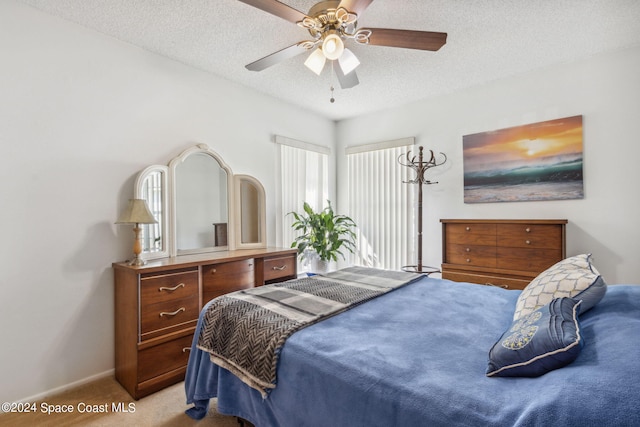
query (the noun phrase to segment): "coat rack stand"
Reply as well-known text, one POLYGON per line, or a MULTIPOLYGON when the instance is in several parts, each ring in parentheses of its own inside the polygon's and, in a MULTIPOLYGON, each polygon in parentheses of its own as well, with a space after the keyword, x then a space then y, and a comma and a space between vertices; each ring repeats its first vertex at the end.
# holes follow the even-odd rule
POLYGON ((429 185, 438 183, 426 179, 424 175, 426 171, 434 167, 440 166, 446 162, 447 158, 444 153, 440 153, 442 159, 438 162, 432 150, 429 150, 430 154, 430 158, 425 161, 423 154, 423 147, 420 145, 419 150, 418 161, 415 156, 411 157, 410 151, 405 155, 398 156, 398 163, 403 166, 413 169, 416 173, 415 179, 402 182, 412 184, 418 184, 418 224, 417 243, 418 253, 417 255, 418 261, 417 265, 410 265, 401 267, 404 271, 427 274, 435 273, 441 271, 434 267, 424 266, 422 262, 422 231, 423 189, 423 185, 429 185))

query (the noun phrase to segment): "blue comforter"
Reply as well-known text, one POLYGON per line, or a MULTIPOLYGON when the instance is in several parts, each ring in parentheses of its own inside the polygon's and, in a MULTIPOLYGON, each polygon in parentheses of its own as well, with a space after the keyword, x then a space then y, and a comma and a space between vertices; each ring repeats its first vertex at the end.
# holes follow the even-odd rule
POLYGON ((580 316, 581 329, 585 345, 577 359, 571 365, 536 378, 489 378, 485 376, 489 350, 511 323, 518 292, 427 277, 292 335, 283 347, 278 366, 277 386, 266 399, 225 370, 211 363, 207 354, 192 347, 185 383, 187 402, 195 405, 188 412, 194 419, 206 415, 210 398, 217 397, 218 411, 246 419, 258 427, 355 426, 640 426, 640 285, 611 285, 603 300, 594 308, 580 316))

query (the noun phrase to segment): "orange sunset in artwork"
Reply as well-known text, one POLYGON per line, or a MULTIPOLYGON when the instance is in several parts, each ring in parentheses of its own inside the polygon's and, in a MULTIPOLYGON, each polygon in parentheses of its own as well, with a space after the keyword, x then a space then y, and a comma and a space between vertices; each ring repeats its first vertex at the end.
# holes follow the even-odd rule
POLYGON ((582 115, 464 136, 463 137, 464 181, 464 203, 579 199, 583 197, 582 115))

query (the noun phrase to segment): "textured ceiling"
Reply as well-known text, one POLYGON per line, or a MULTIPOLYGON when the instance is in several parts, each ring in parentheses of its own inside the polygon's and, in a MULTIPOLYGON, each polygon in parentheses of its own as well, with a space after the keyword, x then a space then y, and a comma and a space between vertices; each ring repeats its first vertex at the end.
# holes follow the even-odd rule
MULTIPOLYGON (((308 38, 308 32, 296 25, 235 0, 17 0, 36 8, 124 41, 313 111, 331 119, 338 120, 401 105, 557 63, 572 61, 602 52, 640 45, 640 0, 421 0, 375 0, 358 20, 359 27, 379 27, 447 32, 447 44, 436 52, 347 44, 362 62, 357 70, 360 85, 343 91, 336 82, 335 103, 329 103, 331 80, 327 66, 321 76, 316 76, 303 65, 306 53, 260 72, 247 71, 243 66, 271 53, 308 38)), ((306 13, 315 4, 314 0, 284 0, 287 5, 306 13)))

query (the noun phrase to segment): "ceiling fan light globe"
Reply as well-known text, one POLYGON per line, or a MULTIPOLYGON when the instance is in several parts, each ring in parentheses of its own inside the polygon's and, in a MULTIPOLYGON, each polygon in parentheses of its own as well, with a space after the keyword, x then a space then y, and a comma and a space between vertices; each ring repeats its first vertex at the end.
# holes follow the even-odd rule
POLYGON ((334 34, 330 34, 324 38, 322 46, 322 51, 327 59, 334 60, 338 59, 342 54, 344 50, 344 44, 342 40, 338 35, 334 34))
POLYGON ((339 64, 344 74, 346 75, 350 73, 356 69, 360 64, 360 62, 353 52, 346 48, 345 48, 342 55, 338 59, 339 64))
POLYGON ((309 69, 318 75, 320 75, 326 62, 326 58, 321 49, 317 48, 307 59, 304 63, 309 69))

